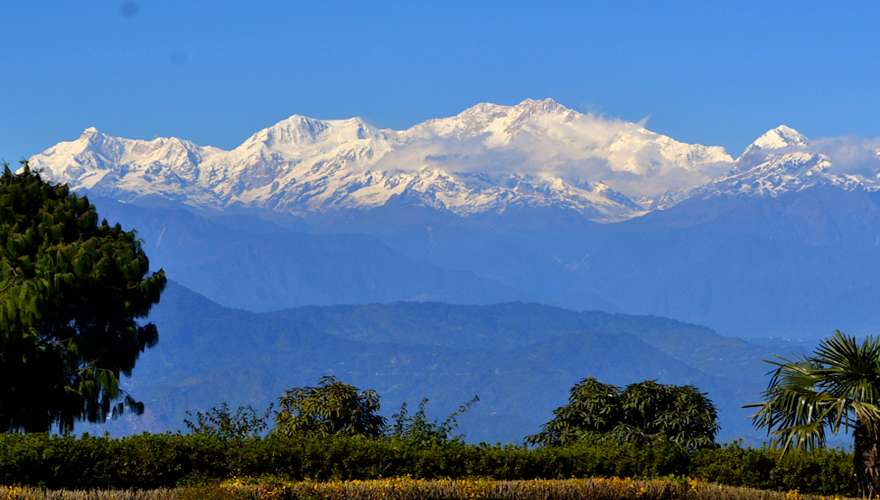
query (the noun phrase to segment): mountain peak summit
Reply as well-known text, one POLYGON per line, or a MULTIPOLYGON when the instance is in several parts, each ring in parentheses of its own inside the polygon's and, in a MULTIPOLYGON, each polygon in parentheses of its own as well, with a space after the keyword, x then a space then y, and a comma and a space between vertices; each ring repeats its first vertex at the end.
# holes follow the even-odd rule
POLYGON ((561 111, 569 111, 566 107, 551 98, 537 99, 527 98, 513 107, 537 111, 554 112, 561 111))
POLYGON ((99 132, 96 127, 92 126, 85 128, 82 132, 80 136, 81 138, 85 138, 87 139, 99 134, 99 132))
POLYGON ((807 145, 808 141, 806 137, 796 130, 786 125, 782 124, 767 131, 755 140, 750 147, 755 147, 764 150, 769 150, 803 146, 807 145))

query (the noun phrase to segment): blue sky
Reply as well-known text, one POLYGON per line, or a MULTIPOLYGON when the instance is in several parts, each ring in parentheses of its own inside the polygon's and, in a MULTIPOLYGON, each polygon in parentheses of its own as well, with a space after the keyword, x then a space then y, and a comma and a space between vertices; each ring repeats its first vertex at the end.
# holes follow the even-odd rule
POLYGON ((784 122, 813 137, 847 135, 880 137, 880 48, 875 29, 880 21, 880 3, 769 2, 455 2, 144 1, 132 3, 99 0, 94 2, 0 2, 0 21, 5 29, 0 48, 0 158, 15 161, 78 134, 91 124, 111 134, 141 138, 170 134, 221 147, 232 147, 256 130, 297 112, 325 119, 360 115, 378 126, 402 128, 430 117, 450 115, 480 101, 515 103, 527 97, 551 97, 572 108, 630 120, 649 117, 648 128, 690 142, 723 145, 736 153, 764 130, 784 122))

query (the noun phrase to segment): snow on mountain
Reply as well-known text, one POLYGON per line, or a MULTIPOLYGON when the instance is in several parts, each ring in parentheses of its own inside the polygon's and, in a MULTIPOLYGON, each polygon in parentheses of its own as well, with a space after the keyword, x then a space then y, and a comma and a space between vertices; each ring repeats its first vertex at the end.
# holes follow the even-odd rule
POLYGON ((650 210, 667 208, 687 198, 723 195, 777 196, 781 193, 825 184, 850 189, 876 189, 879 169, 871 165, 878 159, 875 143, 869 155, 862 154, 857 172, 833 170, 830 158, 798 132, 784 124, 761 135, 735 160, 720 147, 683 143, 634 123, 579 113, 549 99, 527 99, 513 106, 480 103, 454 116, 425 121, 405 130, 379 129, 361 119, 321 120, 295 115, 257 132, 230 151, 173 138, 138 140, 114 137, 88 127, 77 140, 60 143, 29 159, 32 165, 53 180, 122 200, 158 196, 200 207, 219 209, 230 206, 256 207, 298 214, 379 207, 396 200, 464 215, 508 210, 513 207, 559 207, 577 211, 592 220, 610 222, 628 219, 650 210))
POLYGON ((689 196, 703 198, 711 196, 724 195, 777 196, 782 193, 800 191, 822 184, 833 183, 833 178, 826 173, 831 166, 830 160, 822 154, 794 151, 766 157, 751 168, 743 170, 734 170, 730 175, 722 177, 692 191, 689 196))
POLYGON ((514 106, 480 103, 455 116, 427 121, 401 131, 376 128, 358 118, 343 120, 321 120, 295 115, 256 133, 232 150, 198 146, 188 141, 172 138, 137 140, 113 137, 89 127, 76 140, 60 143, 31 158, 31 165, 52 179, 69 183, 75 189, 84 189, 125 199, 156 195, 203 207, 251 206, 302 214, 339 209, 378 207, 396 198, 464 215, 489 211, 503 211, 512 206, 559 206, 575 210, 594 220, 609 221, 626 219, 645 212, 639 201, 675 188, 694 187, 714 177, 713 172, 732 160, 722 148, 686 144, 647 130, 641 125, 579 113, 550 100, 526 100, 514 106))
POLYGON ((783 124, 766 132, 755 140, 752 144, 747 147, 744 154, 754 150, 775 150, 792 147, 806 146, 808 142, 805 136, 796 130, 783 124))
MULTIPOLYGON (((833 187, 851 191, 855 190, 878 191, 880 187, 876 176, 868 177, 836 170, 830 156, 822 152, 823 148, 812 144, 804 135, 784 124, 766 132, 749 145, 735 162, 729 172, 701 186, 689 190, 667 193, 652 208, 663 209, 689 198, 704 199, 721 196, 777 197, 784 193, 797 192, 820 186, 833 187)), ((880 162, 876 162, 874 169, 880 168, 880 162)))
POLYGON ((401 153, 389 155, 382 163, 391 166, 408 162, 414 155, 433 161, 439 166, 457 171, 546 174, 576 182, 580 181, 603 182, 615 190, 635 199, 650 198, 672 189, 693 187, 709 180, 722 171, 719 166, 728 164, 733 160, 722 148, 682 143, 648 130, 639 124, 603 118, 571 110, 550 99, 538 100, 528 99, 514 106, 479 104, 453 117, 430 120, 403 132, 407 145, 401 153), (404 161, 395 161, 403 155, 404 161))

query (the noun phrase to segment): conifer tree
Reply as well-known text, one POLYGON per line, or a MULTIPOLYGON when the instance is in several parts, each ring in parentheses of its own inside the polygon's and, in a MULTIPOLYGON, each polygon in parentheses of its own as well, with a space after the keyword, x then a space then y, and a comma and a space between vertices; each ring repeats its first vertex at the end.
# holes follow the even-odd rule
POLYGON ((26 165, 16 175, 4 164, 0 184, 0 431, 42 432, 56 429, 62 432, 72 431, 75 421, 102 422, 129 409, 140 414, 144 406, 120 388, 120 374, 130 375, 141 352, 157 343, 159 337, 155 325, 138 323, 158 301, 167 281, 163 271, 149 274, 149 262, 135 233, 99 220, 96 208, 84 197, 71 193, 67 186, 48 183, 26 165))

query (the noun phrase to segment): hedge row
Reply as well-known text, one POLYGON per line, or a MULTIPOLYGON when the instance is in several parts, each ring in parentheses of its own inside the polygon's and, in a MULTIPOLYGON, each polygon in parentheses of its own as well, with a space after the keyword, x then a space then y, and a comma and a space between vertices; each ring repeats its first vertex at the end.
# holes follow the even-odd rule
POLYGON ((581 445, 564 448, 528 449, 514 446, 470 445, 455 442, 423 448, 400 440, 353 438, 311 439, 270 438, 233 441, 197 436, 147 434, 117 439, 98 437, 64 437, 35 434, 24 435, 0 434, 0 484, 30 485, 55 489, 154 488, 200 483, 233 477, 269 475, 289 480, 370 479, 404 476, 427 479, 442 478, 491 477, 501 480, 545 479, 600 476, 639 477, 688 476, 724 484, 785 491, 794 490, 824 494, 852 494, 856 493, 851 455, 837 450, 787 454, 782 460, 775 451, 730 446, 687 454, 674 445, 662 441, 646 447, 624 444, 581 445))

